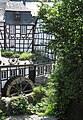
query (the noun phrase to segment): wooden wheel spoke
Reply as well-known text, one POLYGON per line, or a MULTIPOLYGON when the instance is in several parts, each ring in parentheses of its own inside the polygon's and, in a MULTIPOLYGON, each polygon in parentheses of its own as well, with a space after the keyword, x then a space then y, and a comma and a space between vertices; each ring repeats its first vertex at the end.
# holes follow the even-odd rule
POLYGON ((12 93, 11 96, 19 95, 18 94, 18 93, 12 93))
POLYGON ((19 92, 19 85, 17 81, 15 81, 16 88, 19 92))
POLYGON ((24 91, 24 93, 31 92, 33 90, 29 89, 31 90, 26 89, 28 90, 24 91))
POLYGON ((23 92, 29 84, 28 82, 23 89, 23 92))
POLYGON ((20 87, 19 85, 20 89, 20 93, 22 90, 22 82, 20 80, 20 87))
POLYGON ((20 89, 17 89, 17 87, 13 85, 11 88, 13 88, 18 91, 20 89))

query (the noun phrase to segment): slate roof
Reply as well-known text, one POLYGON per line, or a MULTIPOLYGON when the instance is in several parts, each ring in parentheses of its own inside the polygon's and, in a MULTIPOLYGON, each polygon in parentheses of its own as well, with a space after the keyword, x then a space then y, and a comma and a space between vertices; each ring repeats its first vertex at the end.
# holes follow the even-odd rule
MULTIPOLYGON (((15 1, 5 0, 0 0, 0 21, 2 21, 3 23, 4 18, 4 14, 5 10, 11 12, 9 11, 15 12, 13 11, 18 11, 22 12, 20 11, 25 12, 30 12, 31 10, 31 15, 33 16, 37 16, 38 10, 38 9, 37 5, 41 3, 37 2, 30 2, 32 1, 36 1, 34 0, 25 0, 26 2, 26 7, 23 3, 23 0, 19 1, 15 1)), ((28 24, 27 23, 27 22, 31 23, 29 22, 30 20, 33 21, 32 19, 34 18, 31 19, 28 19, 28 22, 27 20, 27 16, 25 20, 24 21, 24 17, 22 23, 28 24)), ((10 22, 10 20, 8 18, 6 19, 8 23, 8 19, 9 21, 10 22)), ((49 2, 47 3, 51 5, 51 3, 49 2)), ((11 21, 12 22, 12 19, 11 21)))
POLYGON ((4 10, 9 11, 30 11, 27 7, 26 8, 22 1, 17 2, 15 1, 8 1, 6 5, 6 9, 4 10))

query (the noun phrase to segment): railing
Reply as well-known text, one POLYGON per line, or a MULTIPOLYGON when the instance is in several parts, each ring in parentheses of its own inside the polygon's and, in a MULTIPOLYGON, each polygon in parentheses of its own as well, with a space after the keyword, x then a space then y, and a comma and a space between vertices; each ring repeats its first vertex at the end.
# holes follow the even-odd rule
POLYGON ((10 79, 13 77, 19 76, 23 76, 28 78, 32 80, 34 83, 35 81, 35 79, 42 76, 47 76, 45 75, 50 74, 53 66, 53 63, 45 63, 43 64, 31 64, 17 65, 6 65, 0 66, 0 76, 1 84, 1 88, 4 88, 5 83, 10 79))

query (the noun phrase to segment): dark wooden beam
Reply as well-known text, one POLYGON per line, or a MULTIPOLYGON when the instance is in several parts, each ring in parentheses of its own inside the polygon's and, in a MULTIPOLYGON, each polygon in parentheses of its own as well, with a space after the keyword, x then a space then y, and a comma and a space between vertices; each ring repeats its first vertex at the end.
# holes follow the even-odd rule
POLYGON ((34 53, 34 49, 35 43, 34 38, 36 27, 38 19, 39 18, 37 18, 34 25, 33 24, 32 30, 33 28, 32 33, 32 53, 34 53))
POLYGON ((6 49, 6 24, 4 22, 4 49, 6 49))
POLYGON ((33 26, 32 29, 32 53, 34 53, 34 38, 35 30, 35 26, 33 26))

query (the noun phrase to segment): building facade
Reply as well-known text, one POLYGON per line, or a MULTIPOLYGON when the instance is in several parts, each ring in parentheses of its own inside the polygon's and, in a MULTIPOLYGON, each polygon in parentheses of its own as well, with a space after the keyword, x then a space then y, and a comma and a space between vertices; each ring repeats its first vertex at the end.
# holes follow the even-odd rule
MULTIPOLYGON (((3 96, 9 96, 16 95, 20 92, 21 94, 22 90, 21 92, 22 89, 24 93, 26 93, 30 92, 29 90, 33 91, 32 90, 32 84, 36 81, 40 80, 40 82, 42 81, 46 81, 46 74, 50 74, 53 66, 52 60, 54 60, 54 54, 53 50, 49 49, 48 48, 47 46, 50 40, 55 38, 54 37, 54 36, 50 34, 43 33, 42 29, 40 26, 41 19, 40 21, 37 17, 37 10, 38 12, 37 4, 41 4, 37 2, 33 2, 25 0, 4 0, 4 2, 1 0, 0 1, 0 49, 10 50, 19 52, 20 53, 27 51, 30 52, 36 53, 36 51, 39 55, 41 54, 46 57, 51 59, 46 61, 43 60, 42 63, 36 61, 36 65, 35 63, 25 63, 25 61, 21 63, 18 59, 16 63, 17 64, 10 64, 10 61, 8 64, 4 64, 7 63, 10 59, 9 57, 5 62, 4 62, 0 64, 0 89, 2 93, 3 96), (16 89, 17 85, 19 89, 18 90, 16 89), (27 84, 27 88, 26 86, 27 84)), ((15 62, 15 60, 16 59, 11 58, 11 62, 12 61, 15 62)))
POLYGON ((28 0, 11 0, 9 1, 5 1, 3 9, 1 9, 2 13, 2 15, 0 19, 0 42, 2 49, 5 49, 14 50, 18 52, 22 52, 26 51, 31 52, 37 51, 38 53, 39 51, 47 57, 51 57, 49 58, 54 59, 53 51, 46 48, 47 43, 48 45, 49 40, 53 39, 53 35, 50 35, 43 33, 41 28, 39 24, 40 20, 37 19, 37 10, 38 12, 37 4, 41 4, 40 3, 32 2, 25 2, 28 0))

